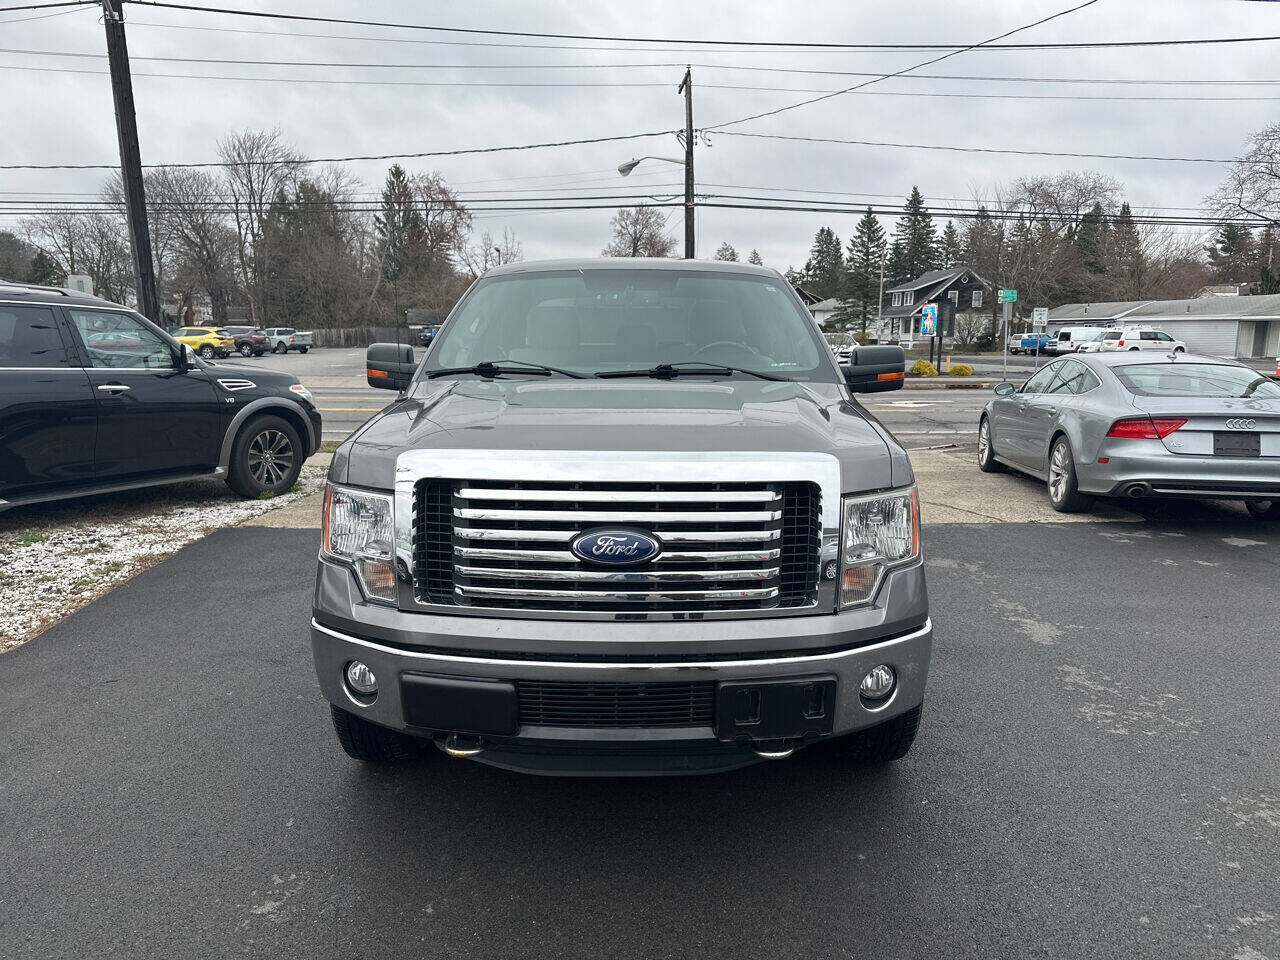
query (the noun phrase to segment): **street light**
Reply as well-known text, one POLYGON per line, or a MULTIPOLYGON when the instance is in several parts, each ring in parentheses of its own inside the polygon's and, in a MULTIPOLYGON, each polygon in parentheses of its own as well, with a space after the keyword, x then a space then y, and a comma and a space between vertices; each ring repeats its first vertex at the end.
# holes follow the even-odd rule
POLYGON ((621 176, 626 177, 644 160, 648 159, 659 160, 682 165, 686 164, 684 159, 653 156, 643 156, 645 157, 635 158, 620 165, 617 168, 621 176))

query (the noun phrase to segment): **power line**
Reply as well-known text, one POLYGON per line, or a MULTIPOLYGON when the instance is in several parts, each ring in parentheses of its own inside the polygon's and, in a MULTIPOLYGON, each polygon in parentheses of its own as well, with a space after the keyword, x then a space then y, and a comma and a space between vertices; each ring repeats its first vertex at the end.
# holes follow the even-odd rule
MULTIPOLYGON (((42 14, 32 16, 6 19, 0 20, 0 24, 10 24, 43 20, 66 15, 76 12, 76 9, 62 9, 52 13, 42 14)), ((83 6, 83 4, 78 4, 75 6, 83 6)), ((1 13, 6 11, 0 10, 1 13)))
MULTIPOLYGON (((359 69, 454 70, 585 70, 675 69, 690 66, 696 69, 824 76, 883 77, 883 72, 814 69, 736 64, 666 62, 576 63, 532 64, 528 63, 446 63, 330 61, 319 60, 188 57, 160 56, 131 56, 132 61, 230 65, 307 67, 359 69)), ((1245 79, 1171 79, 1072 77, 1037 77, 989 75, 916 73, 902 74, 901 79, 921 80, 978 81, 1009 83, 1116 85, 1157 85, 1258 86, 1280 85, 1280 79, 1253 80, 1245 79)), ((0 52, 25 56, 106 59, 100 53, 10 48, 0 48, 0 52)))
POLYGON ((842 90, 826 93, 806 100, 713 125, 705 129, 714 130, 776 115, 849 93, 855 92, 873 84, 935 64, 967 51, 988 45, 1004 38, 1046 23, 1094 4, 1098 0, 1084 0, 1084 2, 980 42, 904 68, 895 72, 868 79, 863 82, 842 90))
POLYGON ((1070 151, 1054 151, 985 147, 969 147, 949 145, 905 143, 896 142, 783 135, 721 130, 716 133, 725 136, 736 136, 785 141, 945 151, 967 153, 988 153, 1027 156, 1045 156, 1071 158, 1226 164, 1237 163, 1266 163, 1265 159, 1254 161, 1243 158, 1210 158, 1094 153, 1070 151))
MULTIPOLYGON (((702 47, 716 45, 737 48, 788 48, 822 50, 899 51, 948 50, 958 53, 973 49, 1013 50, 1148 47, 1252 42, 1278 40, 1280 36, 1262 36, 1132 41, 1104 41, 1016 44, 997 44, 990 42, 979 44, 842 43, 801 41, 765 41, 617 36, 468 28, 398 22, 325 17, 299 14, 197 6, 152 0, 131 0, 131 5, 256 18, 469 35, 593 41, 614 43, 671 44, 702 47)), ((996 40, 1071 12, 1067 10, 999 36, 996 40)), ((1074 10, 1097 1, 1090 0, 1074 10)))
POLYGON ((53 2, 0 7, 0 14, 33 10, 41 10, 58 8, 86 6, 85 0, 62 0, 62 2, 53 2))
MULTIPOLYGON (((299 159, 289 162, 299 166, 308 164, 409 159, 521 151, 527 150, 626 141, 675 134, 675 129, 643 133, 529 144, 406 153, 299 159)), ((233 166, 274 165, 278 161, 254 161, 231 163, 220 161, 144 164, 148 169, 177 168, 219 168, 233 166)), ((118 169, 118 164, 0 164, 0 169, 27 169, 42 170, 65 169, 118 169)))
MULTIPOLYGON (((287 84, 309 84, 355 86, 381 86, 426 88, 531 89, 667 88, 671 85, 665 81, 544 82, 540 81, 420 81, 380 79, 366 80, 335 77, 310 78, 138 72, 131 73, 133 78, 145 78, 287 84)), ((817 93, 833 96, 845 93, 867 96, 938 99, 1137 102, 1272 102, 1280 100, 1280 96, 1182 96, 982 93, 950 93, 938 91, 892 91, 849 89, 840 90, 731 84, 700 83, 700 89, 709 89, 764 93, 817 93)), ((108 71, 53 67, 0 64, 0 70, 106 76, 108 71)))

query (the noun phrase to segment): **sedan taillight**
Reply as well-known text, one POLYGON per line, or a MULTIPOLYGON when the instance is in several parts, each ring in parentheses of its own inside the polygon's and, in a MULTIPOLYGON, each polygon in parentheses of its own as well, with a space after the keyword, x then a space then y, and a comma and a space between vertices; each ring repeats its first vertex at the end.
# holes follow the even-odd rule
POLYGON ((1115 421, 1107 433, 1107 437, 1138 439, 1162 439, 1187 423, 1187 419, 1142 417, 1144 418, 1125 418, 1115 421))

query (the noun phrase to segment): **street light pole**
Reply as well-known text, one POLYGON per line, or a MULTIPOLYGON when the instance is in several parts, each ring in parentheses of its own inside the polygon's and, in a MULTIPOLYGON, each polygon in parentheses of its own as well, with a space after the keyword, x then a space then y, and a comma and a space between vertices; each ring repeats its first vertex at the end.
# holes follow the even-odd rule
POLYGON ((684 206, 685 244, 684 259, 691 259, 695 258, 694 191, 694 139, 692 93, 691 67, 687 65, 686 72, 678 91, 684 93, 686 118, 685 129, 685 202, 684 206))

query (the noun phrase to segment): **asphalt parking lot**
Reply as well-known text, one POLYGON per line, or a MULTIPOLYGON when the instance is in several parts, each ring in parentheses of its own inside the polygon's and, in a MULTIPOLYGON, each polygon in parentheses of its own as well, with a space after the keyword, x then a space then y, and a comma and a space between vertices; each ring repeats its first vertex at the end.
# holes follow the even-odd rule
MULTIPOLYGON (((9 842, 0 864, 0 957, 363 957, 446 956, 681 957, 705 955, 1274 958, 1280 955, 1280 748, 1275 588, 1280 532, 1249 520, 1238 507, 1151 506, 1056 523, 1039 483, 971 471, 953 479, 976 516, 996 502, 1019 507, 1006 523, 931 522, 924 532, 937 643, 922 733, 908 759, 888 770, 851 769, 814 752, 710 778, 566 781, 523 776, 441 756, 399 768, 366 770, 341 754, 316 687, 306 635, 318 530, 238 526, 191 545, 4 657, 0 677, 0 819, 9 842)), ((926 521, 961 516, 930 507, 930 469, 951 475, 948 452, 918 452, 926 521)))

